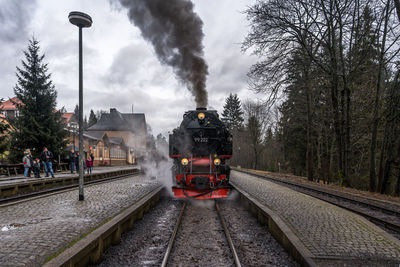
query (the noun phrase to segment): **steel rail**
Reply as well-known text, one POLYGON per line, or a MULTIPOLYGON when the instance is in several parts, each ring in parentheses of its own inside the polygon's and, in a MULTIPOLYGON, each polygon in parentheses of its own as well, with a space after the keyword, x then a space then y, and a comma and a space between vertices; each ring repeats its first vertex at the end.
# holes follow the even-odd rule
POLYGON ((218 204, 216 200, 215 202, 215 206, 219 217, 224 230, 225 235, 227 239, 228 243, 229 246, 233 255, 234 260, 237 267, 241 267, 241 264, 237 253, 232 240, 231 236, 227 227, 225 221, 218 204))
MULTIPOLYGON (((34 192, 25 194, 18 195, 1 199, 0 200, 0 207, 2 207, 18 203, 22 201, 28 201, 32 199, 36 199, 38 197, 44 197, 50 195, 61 193, 71 190, 79 186, 77 185, 79 184, 70 184, 72 185, 67 185, 54 188, 47 189, 34 192)), ((110 181, 110 180, 114 180, 127 177, 130 176, 134 176, 138 175, 142 173, 141 171, 137 171, 139 172, 118 175, 105 178, 91 181, 88 181, 83 184, 87 185, 98 184, 110 181)))
POLYGON ((176 236, 180 225, 182 221, 183 215, 187 204, 185 201, 180 212, 176 225, 168 244, 167 249, 165 254, 161 265, 162 267, 166 267, 168 262, 169 257, 171 253, 176 236))
POLYGON ((304 193, 329 203, 353 212, 362 216, 378 224, 380 224, 393 231, 400 234, 400 225, 391 221, 384 219, 378 217, 367 213, 359 209, 354 208, 337 202, 332 200, 327 199, 326 197, 341 200, 353 204, 361 206, 367 207, 373 210, 382 212, 392 216, 396 216, 400 217, 400 213, 396 211, 361 201, 322 190, 318 190, 318 189, 292 182, 288 181, 283 181, 279 179, 266 176, 250 172, 250 171, 239 170, 235 169, 235 171, 241 172, 250 175, 258 177, 275 183, 282 184, 299 192, 304 193), (312 193, 320 194, 320 196, 313 194, 312 193), (301 192, 299 189, 305 190, 301 192), (309 192, 303 192, 305 191, 311 191, 309 192))

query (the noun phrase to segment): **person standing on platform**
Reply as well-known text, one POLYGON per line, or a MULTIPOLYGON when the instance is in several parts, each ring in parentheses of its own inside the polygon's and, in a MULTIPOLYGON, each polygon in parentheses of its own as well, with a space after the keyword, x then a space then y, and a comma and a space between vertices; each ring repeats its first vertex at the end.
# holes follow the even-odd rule
POLYGON ((40 175, 40 159, 38 158, 36 158, 33 164, 33 170, 35 178, 41 178, 40 175))
POLYGON ((73 174, 75 169, 77 169, 77 172, 79 167, 75 168, 76 155, 74 149, 72 149, 69 156, 70 164, 70 165, 71 174, 73 174))
POLYGON ((31 154, 27 151, 29 150, 25 150, 23 159, 24 171, 24 177, 28 177, 29 171, 32 165, 31 166, 31 162, 29 158, 29 154, 31 154))
POLYGON ((44 147, 42 152, 40 158, 45 169, 46 177, 49 177, 49 171, 51 175, 54 179, 54 173, 52 167, 52 162, 53 154, 45 147, 44 147))
POLYGON ((93 147, 90 147, 90 151, 89 151, 92 162, 91 172, 93 170, 94 164, 94 152, 92 148, 93 147))
POLYGON ((92 172, 93 163, 91 155, 88 153, 86 161, 87 173, 89 174, 93 173, 92 172))
POLYGON ((33 168, 33 164, 34 162, 30 149, 27 149, 27 151, 29 154, 28 153, 28 158, 30 163, 30 167, 28 171, 28 177, 31 177, 31 172, 33 168))
POLYGON ((80 168, 79 164, 80 156, 78 151, 77 150, 75 158, 75 162, 76 172, 79 173, 79 166, 80 168))

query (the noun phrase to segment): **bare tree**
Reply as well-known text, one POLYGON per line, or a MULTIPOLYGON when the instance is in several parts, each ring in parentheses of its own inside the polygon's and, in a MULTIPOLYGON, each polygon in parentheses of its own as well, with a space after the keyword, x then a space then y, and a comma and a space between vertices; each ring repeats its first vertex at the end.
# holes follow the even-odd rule
POLYGON ((268 126, 268 118, 265 105, 264 105, 259 102, 254 102, 247 100, 243 106, 247 123, 246 124, 246 130, 248 141, 252 151, 252 159, 253 169, 257 169, 259 165, 259 161, 260 155, 263 150, 263 138, 265 131, 268 126))

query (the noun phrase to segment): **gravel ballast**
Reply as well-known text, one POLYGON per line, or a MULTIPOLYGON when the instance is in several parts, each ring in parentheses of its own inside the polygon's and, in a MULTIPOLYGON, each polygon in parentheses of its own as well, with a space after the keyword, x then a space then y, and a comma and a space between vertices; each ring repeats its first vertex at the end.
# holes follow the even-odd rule
POLYGON ((182 222, 169 259, 169 266, 213 266, 217 267, 222 266, 234 266, 234 261, 221 224, 218 217, 213 200, 194 200, 188 202, 182 222))
MULTIPOLYGON (((239 201, 235 200, 225 200, 219 201, 219 205, 228 227, 235 247, 242 265, 243 266, 299 266, 267 230, 266 226, 261 225, 253 215, 241 205, 239 201)), ((232 194, 237 195, 237 191, 233 191, 232 194)))
POLYGON ((144 216, 141 220, 135 222, 133 230, 123 234, 121 239, 121 243, 108 249, 103 256, 103 260, 98 266, 106 267, 110 266, 160 266, 170 237, 173 231, 179 213, 182 206, 182 201, 167 199, 163 199, 147 213, 144 216))

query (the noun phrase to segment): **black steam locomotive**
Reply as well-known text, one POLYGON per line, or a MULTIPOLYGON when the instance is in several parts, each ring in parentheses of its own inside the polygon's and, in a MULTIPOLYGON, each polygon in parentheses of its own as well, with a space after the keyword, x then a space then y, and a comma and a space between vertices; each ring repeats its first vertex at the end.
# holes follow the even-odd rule
POLYGON ((232 155, 232 136, 224 124, 219 118, 217 111, 204 108, 199 108, 184 113, 182 124, 169 135, 169 156, 174 159, 173 174, 175 178, 175 184, 172 189, 176 197, 187 198, 206 199, 227 197, 229 190, 229 175, 230 169, 226 162, 232 155))

